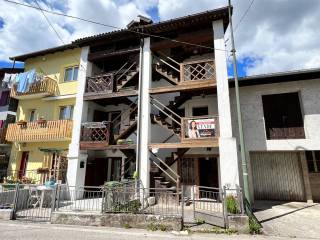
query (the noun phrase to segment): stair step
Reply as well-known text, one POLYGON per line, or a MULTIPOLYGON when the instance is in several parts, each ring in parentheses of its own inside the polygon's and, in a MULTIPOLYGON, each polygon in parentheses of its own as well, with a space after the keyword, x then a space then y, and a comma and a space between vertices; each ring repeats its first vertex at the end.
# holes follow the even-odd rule
POLYGON ((171 184, 170 182, 166 181, 164 182, 160 182, 161 185, 166 185, 167 186, 171 184))
POLYGON ((154 179, 161 180, 165 179, 164 178, 163 176, 155 176, 154 179))

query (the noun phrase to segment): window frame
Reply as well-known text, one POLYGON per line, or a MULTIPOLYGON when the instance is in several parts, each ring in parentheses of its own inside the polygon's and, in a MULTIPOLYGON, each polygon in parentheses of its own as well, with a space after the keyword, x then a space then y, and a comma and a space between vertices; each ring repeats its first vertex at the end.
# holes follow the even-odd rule
POLYGON ((74 66, 69 66, 64 68, 64 72, 63 83, 74 82, 74 81, 78 81, 79 67, 79 65, 72 65, 74 66), (67 80, 67 70, 68 70, 70 69, 72 70, 71 75, 71 80, 67 80), (77 69, 76 79, 75 79, 74 75, 75 77, 75 69, 77 69))
MULTIPOLYGON (((59 106, 59 120, 72 120, 73 118, 74 105, 66 105, 62 106, 59 106), (68 118, 61 118, 62 114, 61 116, 61 112, 63 109, 67 109, 68 107, 71 108, 70 113, 70 117, 68 118)), ((63 115, 64 117, 65 115, 65 111, 63 115)))
POLYGON ((36 117, 36 109, 30 109, 29 111, 28 118, 28 122, 35 122, 37 120, 36 117), (31 117, 33 117, 32 121, 31 118, 31 117))

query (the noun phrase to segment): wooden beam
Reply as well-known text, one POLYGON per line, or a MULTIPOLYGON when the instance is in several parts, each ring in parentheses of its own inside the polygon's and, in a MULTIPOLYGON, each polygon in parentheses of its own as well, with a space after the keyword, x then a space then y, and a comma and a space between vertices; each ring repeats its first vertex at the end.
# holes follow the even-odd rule
POLYGON ((85 93, 84 96, 84 100, 92 100, 99 99, 114 98, 125 97, 134 96, 138 95, 138 91, 136 90, 126 90, 128 91, 124 91, 109 93, 104 93, 106 92, 98 93, 85 93))
MULTIPOLYGON (((199 43, 208 42, 213 42, 213 35, 211 29, 209 30, 205 30, 197 32, 195 32, 191 34, 190 33, 181 35, 178 37, 174 39, 174 40, 186 42, 195 44, 199 43)), ((156 51, 165 49, 172 48, 182 45, 185 45, 178 42, 174 42, 169 40, 165 40, 158 42, 154 43, 151 45, 151 49, 152 51, 156 51)))
POLYGON ((152 94, 166 93, 175 92, 189 91, 194 90, 201 90, 205 89, 216 88, 216 81, 214 80, 208 80, 203 81, 199 80, 198 82, 194 81, 195 82, 190 81, 190 82, 177 85, 167 86, 163 87, 151 88, 149 89, 149 93, 152 94))
POLYGON ((131 49, 127 49, 118 51, 112 51, 108 50, 91 53, 89 53, 88 58, 89 61, 92 61, 106 58, 118 56, 126 55, 126 54, 139 53, 140 48, 135 48, 131 49))
POLYGON ((212 147, 216 147, 220 146, 218 145, 219 143, 218 138, 214 138, 211 140, 196 140, 188 142, 174 143, 153 143, 149 144, 149 148, 151 149, 154 148, 165 149, 184 148, 199 148, 206 147, 204 148, 212 147))

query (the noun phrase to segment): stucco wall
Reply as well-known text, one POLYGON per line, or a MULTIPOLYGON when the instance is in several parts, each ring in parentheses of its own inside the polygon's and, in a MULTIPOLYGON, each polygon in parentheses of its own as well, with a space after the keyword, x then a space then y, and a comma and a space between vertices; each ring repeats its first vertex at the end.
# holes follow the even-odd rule
MULTIPOLYGON (((240 95, 241 107, 243 118, 243 126, 247 151, 278 150, 320 150, 320 106, 319 102, 320 96, 320 80, 306 80, 304 81, 290 82, 282 83, 259 85, 244 87, 240 87, 240 95), (302 112, 304 120, 304 126, 306 138, 302 139, 267 140, 266 137, 262 101, 262 95, 282 93, 288 93, 291 92, 299 92, 302 112)), ((234 89, 230 90, 232 117, 232 122, 234 133, 238 138, 237 120, 234 89)))
POLYGON ((55 53, 28 59, 25 63, 25 70, 27 71, 31 69, 35 68, 37 72, 42 73, 47 76, 57 81, 58 83, 59 95, 74 94, 77 92, 77 81, 74 81, 65 83, 63 82, 64 78, 64 69, 67 67, 75 66, 79 65, 81 49, 77 47, 76 49, 68 50, 61 52, 57 52, 55 53))

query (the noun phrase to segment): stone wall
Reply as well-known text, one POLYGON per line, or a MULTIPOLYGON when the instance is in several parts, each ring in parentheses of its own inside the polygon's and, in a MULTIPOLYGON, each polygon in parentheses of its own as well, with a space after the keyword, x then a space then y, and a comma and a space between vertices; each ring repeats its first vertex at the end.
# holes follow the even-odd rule
POLYGON ((182 228, 182 217, 167 217, 155 215, 133 214, 112 214, 84 213, 62 212, 53 212, 51 216, 51 223, 56 224, 80 225, 85 226, 96 226, 117 227, 122 228, 120 227, 131 228, 147 229, 152 226, 156 226, 164 228, 169 231, 171 230, 180 231, 182 228))

